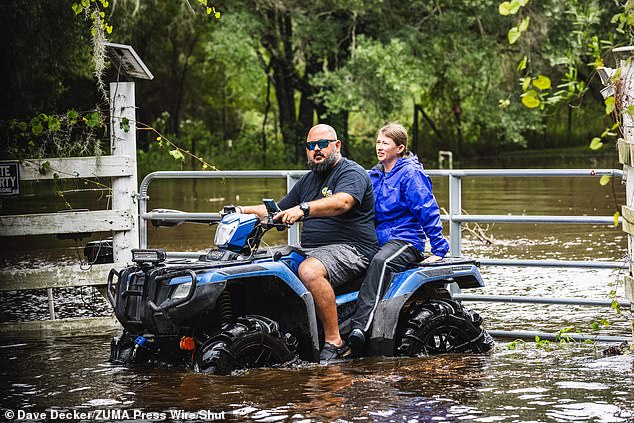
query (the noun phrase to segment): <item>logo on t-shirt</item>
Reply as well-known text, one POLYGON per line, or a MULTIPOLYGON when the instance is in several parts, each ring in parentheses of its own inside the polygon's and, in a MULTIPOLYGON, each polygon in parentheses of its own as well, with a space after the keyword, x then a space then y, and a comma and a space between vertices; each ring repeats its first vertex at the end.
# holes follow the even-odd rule
POLYGON ((326 186, 322 188, 321 192, 324 197, 327 197, 332 196, 332 190, 331 190, 326 186))

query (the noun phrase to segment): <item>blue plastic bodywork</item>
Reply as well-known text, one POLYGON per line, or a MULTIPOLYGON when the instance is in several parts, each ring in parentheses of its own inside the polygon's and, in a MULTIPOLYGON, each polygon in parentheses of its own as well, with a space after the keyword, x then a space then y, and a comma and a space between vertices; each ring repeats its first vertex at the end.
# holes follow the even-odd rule
MULTIPOLYGON (((225 282, 234 279, 267 277, 274 277, 283 281, 299 296, 305 294, 307 290, 297 275, 299 265, 305 258, 295 251, 274 261, 267 259, 239 264, 234 261, 230 266, 211 269, 197 274, 198 285, 225 282)), ((426 284, 438 281, 455 281, 461 288, 484 287, 484 282, 475 264, 466 263, 457 265, 449 263, 445 265, 437 265, 411 268, 395 275, 383 299, 390 299, 414 292, 426 284), (462 280, 468 279, 469 283, 463 286, 462 280)), ((337 305, 356 301, 358 297, 357 291, 336 296, 337 305)), ((178 277, 171 280, 169 284, 174 285, 190 282, 190 277, 178 277)))
POLYGON ((254 228, 259 222, 257 215, 251 214, 241 214, 236 213, 227 215, 222 218, 221 224, 226 225, 238 222, 238 226, 231 238, 225 244, 217 244, 218 248, 236 252, 240 252, 246 244, 247 239, 252 232, 254 228))
MULTIPOLYGON (((275 277, 285 282, 299 297, 308 291, 297 276, 297 270, 304 257, 297 253, 293 252, 273 262, 272 259, 259 260, 242 264, 233 260, 230 265, 226 267, 219 267, 207 270, 196 274, 197 280, 199 286, 213 283, 225 282, 233 279, 256 278, 268 276, 275 277)), ((170 280, 169 285, 177 285, 191 281, 191 277, 177 277, 170 280)))
POLYGON ((419 289, 422 285, 437 281, 455 281, 460 288, 482 287, 486 286, 475 264, 453 264, 449 263, 446 265, 437 265, 413 268, 409 269, 394 276, 392 283, 385 294, 384 299, 392 298, 414 292, 419 289), (468 283, 462 282, 468 278, 468 283))

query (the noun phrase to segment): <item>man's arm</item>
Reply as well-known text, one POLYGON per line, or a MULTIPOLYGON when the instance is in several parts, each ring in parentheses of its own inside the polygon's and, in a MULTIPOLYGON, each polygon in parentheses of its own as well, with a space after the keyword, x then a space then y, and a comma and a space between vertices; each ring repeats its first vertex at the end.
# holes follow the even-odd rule
MULTIPOLYGON (((345 213, 351 209, 357 204, 357 200, 351 195, 343 192, 339 192, 331 196, 308 202, 310 208, 309 217, 323 217, 336 216, 345 213)), ((304 213, 299 206, 294 206, 277 214, 274 218, 279 219, 284 223, 292 224, 304 216, 304 213)))

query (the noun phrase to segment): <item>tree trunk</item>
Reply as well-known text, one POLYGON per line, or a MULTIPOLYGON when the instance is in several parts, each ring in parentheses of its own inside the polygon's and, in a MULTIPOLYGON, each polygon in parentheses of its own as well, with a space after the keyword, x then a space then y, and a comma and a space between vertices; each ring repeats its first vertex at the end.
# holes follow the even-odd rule
POLYGON ((337 133, 338 139, 341 140, 342 145, 341 149, 342 155, 352 160, 350 147, 349 146, 349 140, 348 125, 349 111, 343 111, 336 113, 332 113, 322 106, 318 106, 317 109, 319 117, 319 122, 327 124, 333 127, 337 133))
MULTIPOLYGON (((315 109, 313 104, 306 94, 302 94, 300 100, 298 123, 298 136, 301 134, 304 138, 312 126, 314 126, 314 119, 315 109)), ((300 163, 304 157, 304 145, 298 141, 295 156, 296 163, 300 163)))
POLYGON ((180 119, 181 109, 183 101, 185 89, 185 83, 188 69, 189 61, 198 40, 198 37, 194 36, 189 39, 183 65, 179 75, 177 76, 178 71, 177 69, 178 57, 179 55, 177 51, 174 59, 175 63, 173 67, 174 75, 177 80, 174 112, 172 118, 173 131, 175 135, 178 135, 180 131, 180 119))
POLYGON ((462 158, 462 155, 464 143, 464 138, 462 130, 461 117, 461 109, 459 100, 455 100, 453 106, 453 110, 452 110, 456 123, 456 149, 458 157, 462 158))

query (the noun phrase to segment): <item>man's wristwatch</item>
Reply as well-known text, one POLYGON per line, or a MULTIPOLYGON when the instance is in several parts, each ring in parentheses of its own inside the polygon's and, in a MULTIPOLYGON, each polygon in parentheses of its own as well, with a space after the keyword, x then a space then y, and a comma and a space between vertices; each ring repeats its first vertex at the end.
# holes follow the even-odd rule
POLYGON ((310 212, 310 205, 306 202, 302 202, 299 206, 300 209, 303 213, 304 217, 308 217, 310 212))

